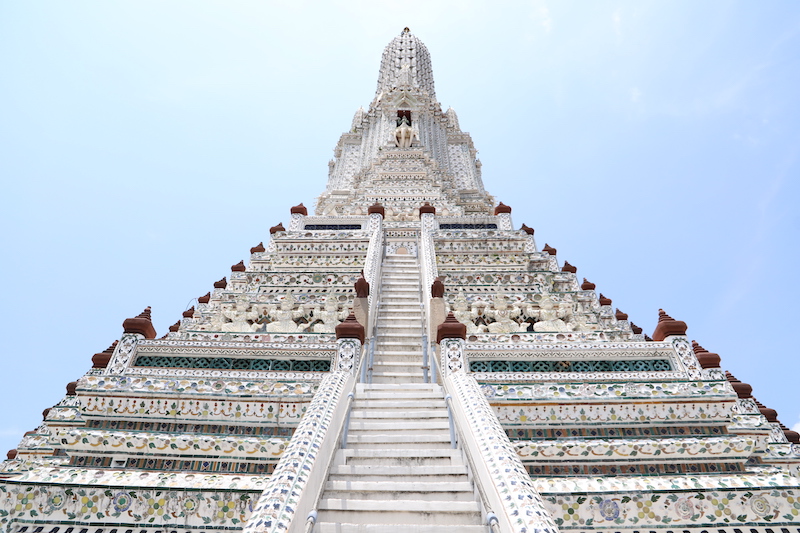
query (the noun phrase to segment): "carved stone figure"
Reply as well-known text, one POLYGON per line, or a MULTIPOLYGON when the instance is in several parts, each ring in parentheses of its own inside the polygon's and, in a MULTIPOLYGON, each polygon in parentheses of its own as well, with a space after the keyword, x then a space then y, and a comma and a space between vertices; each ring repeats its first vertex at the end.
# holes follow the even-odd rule
POLYGON ((534 325, 534 331, 539 332, 565 332, 572 331, 572 326, 566 323, 562 318, 571 315, 570 310, 561 306, 552 300, 551 296, 546 296, 540 301, 538 310, 531 307, 526 311, 528 315, 539 319, 534 325))
POLYGON ((291 333, 303 331, 305 329, 298 326, 293 320, 300 317, 306 313, 303 309, 294 309, 296 301, 291 292, 280 302, 280 309, 273 305, 269 309, 269 316, 274 320, 267 324, 267 332, 274 332, 291 333))
POLYGON ((251 307, 249 299, 246 295, 240 295, 235 301, 232 307, 223 308, 222 315, 230 321, 221 325, 221 330, 227 332, 255 332, 259 325, 255 322, 258 316, 258 312, 251 307))
POLYGON ((349 312, 347 309, 339 311, 337 302, 330 296, 326 301, 322 311, 318 305, 314 309, 314 316, 323 322, 313 325, 313 332, 318 333, 334 333, 337 325, 348 316, 349 312))
POLYGON ((474 306, 471 310, 465 296, 462 292, 456 298, 453 305, 453 313, 456 319, 467 326, 467 333, 470 334, 485 332, 485 326, 477 326, 474 321, 478 317, 479 313, 474 306))
POLYGON ((400 148, 410 148, 413 141, 417 136, 415 129, 410 124, 406 117, 401 117, 395 130, 395 138, 396 146, 400 148))
POLYGON ((521 309, 515 304, 509 304, 505 296, 501 294, 497 294, 493 299, 492 308, 484 309, 484 315, 492 318, 496 321, 488 325, 489 332, 494 333, 508 333, 524 331, 527 329, 522 326, 514 319, 521 314, 521 309))

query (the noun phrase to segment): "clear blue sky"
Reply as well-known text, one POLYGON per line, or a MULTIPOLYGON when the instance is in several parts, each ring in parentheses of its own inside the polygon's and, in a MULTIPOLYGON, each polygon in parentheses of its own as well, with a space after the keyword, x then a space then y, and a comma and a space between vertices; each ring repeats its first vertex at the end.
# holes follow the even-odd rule
POLYGON ((721 355, 724 367, 754 386, 754 394, 789 426, 800 423, 799 358, 793 338, 799 324, 793 298, 798 275, 798 177, 800 173, 800 2, 792 1, 428 2, 192 1, 25 1, 0 1, 0 174, 3 184, 0 278, 3 284, 0 450, 13 449, 24 431, 37 427, 41 411, 61 399, 65 384, 89 369, 91 356, 121 336, 121 322, 151 304, 159 335, 236 263, 301 201, 309 205, 324 188, 331 151, 356 109, 372 100, 382 48, 406 26, 426 43, 432 55, 437 94, 444 108, 453 106, 480 150, 485 185, 498 199, 512 206, 515 223, 533 226, 540 246, 547 242, 645 330, 652 332, 659 307, 689 324, 688 336, 721 355))

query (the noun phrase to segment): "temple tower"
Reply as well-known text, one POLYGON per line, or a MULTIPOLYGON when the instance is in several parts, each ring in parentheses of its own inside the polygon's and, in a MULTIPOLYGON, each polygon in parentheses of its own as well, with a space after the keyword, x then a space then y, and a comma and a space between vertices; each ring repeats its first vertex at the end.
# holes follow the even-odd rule
POLYGON ((153 327, 150 308, 124 321, 121 337, 92 357, 92 367, 66 387, 66 393, 0 466, 0 528, 13 533, 300 532, 555 532, 560 531, 740 533, 800 533, 800 438, 779 423, 776 412, 755 400, 752 387, 722 370, 720 357, 687 338, 687 325, 660 310, 657 328, 648 336, 549 244, 537 245, 532 227, 512 225, 511 208, 486 193, 472 140, 451 108, 444 113, 436 100, 430 53, 407 28, 384 49, 375 96, 339 140, 314 216, 303 204, 289 208, 287 223, 269 228, 267 245, 260 243, 193 304, 161 338, 153 327))

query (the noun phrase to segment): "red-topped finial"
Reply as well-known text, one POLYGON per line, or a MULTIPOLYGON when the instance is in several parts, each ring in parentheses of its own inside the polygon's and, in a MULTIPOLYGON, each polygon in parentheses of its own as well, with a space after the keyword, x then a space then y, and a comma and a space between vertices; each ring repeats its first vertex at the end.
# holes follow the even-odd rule
POLYGON ((286 231, 284 227, 280 221, 277 225, 270 228, 269 231, 270 234, 273 235, 278 232, 282 232, 286 231))
POLYGON ((336 339, 345 338, 357 338, 363 345, 365 337, 365 328, 357 320, 352 310, 346 319, 335 327, 336 339))
POLYGON ((577 271, 577 267, 576 267, 572 265, 567 261, 565 261, 563 266, 562 267, 562 272, 569 272, 575 274, 577 271))
POLYGON ((234 272, 242 272, 246 271, 246 268, 242 259, 240 262, 236 264, 231 266, 231 271, 234 272))
POLYGON ((520 231, 524 231, 526 234, 530 235, 534 235, 534 229, 530 227, 523 223, 520 229, 520 231))
POLYGON ((505 204, 501 202, 495 207, 494 212, 494 216, 498 215, 502 213, 506 213, 510 214, 512 210, 510 206, 505 205, 505 204))
POLYGON ((192 318, 194 314, 195 310, 194 306, 191 307, 191 308, 183 312, 182 315, 185 318, 192 318))
POLYGON ((421 217, 424 214, 431 214, 435 215, 436 213, 436 208, 428 202, 425 202, 425 204, 419 208, 419 213, 421 217))
POLYGON ((441 277, 437 277, 431 285, 431 298, 443 298, 445 290, 445 287, 441 279, 441 277))
POLYGON ((630 322, 630 327, 634 334, 641 334, 643 330, 641 330, 643 329, 632 322, 630 322))
POLYGON ((583 282, 581 285, 581 289, 584 290, 595 290, 596 286, 595 284, 590 282, 585 278, 583 278, 583 282))
POLYGON ((443 339, 452 338, 466 339, 467 328, 466 325, 458 321, 455 317, 452 311, 450 311, 447 316, 444 322, 437 326, 437 337, 436 342, 440 344, 443 339))
POLYGON ((78 381, 72 381, 74 382, 69 382, 66 386, 66 392, 67 396, 76 396, 77 382, 78 381))
POLYGON ((263 252, 265 251, 265 248, 262 241, 257 245, 253 247, 250 248, 250 252, 251 254, 263 252))
POLYGON ((800 434, 785 426, 782 423, 780 426, 785 436, 790 443, 796 444, 800 444, 800 434))
POLYGON ((368 298, 370 290, 370 285, 365 278, 362 271, 361 277, 355 282, 354 286, 356 293, 356 298, 368 298))
POLYGON ((222 279, 214 283, 213 286, 214 288, 225 289, 227 286, 227 281, 226 277, 223 277, 222 279))
POLYGON ((611 299, 606 297, 601 293, 600 292, 599 299, 599 304, 602 306, 609 306, 613 303, 611 299))
POLYGON ((115 340, 110 346, 103 351, 93 355, 92 360, 93 364, 93 368, 106 368, 112 356, 118 341, 115 340))
POLYGON ((653 340, 658 341, 663 341, 666 337, 674 335, 686 335, 687 326, 685 322, 676 320, 665 313, 663 309, 659 309, 659 317, 657 325, 652 336, 653 340))
POLYGON ((543 247, 542 251, 547 253, 550 255, 556 255, 558 250, 550 246, 546 242, 544 247, 543 247))
POLYGON ((300 204, 291 208, 290 211, 291 214, 300 214, 307 217, 308 213, 307 208, 302 204, 304 203, 300 203, 300 204))
POLYGON ((169 331, 172 332, 176 332, 178 331, 180 327, 181 322, 180 320, 178 321, 169 327, 169 331))
POLYGON ((151 320, 151 309, 148 305, 144 311, 135 317, 126 319, 123 323, 124 333, 142 334, 147 339, 154 339, 156 336, 156 331, 151 320))
POLYGON ((198 302, 198 303, 207 304, 210 300, 211 294, 209 291, 207 294, 197 298, 198 302))
POLYGON ((375 204, 371 205, 368 209, 368 215, 375 214, 380 214, 382 218, 385 218, 385 208, 380 203, 376 202, 375 204))
POLYGON ((753 398, 756 405, 759 411, 769 422, 774 423, 779 423, 777 410, 768 407, 761 403, 757 399, 753 398))
POLYGON ((731 384, 738 397, 742 399, 748 398, 752 398, 752 386, 739 380, 728 371, 726 371, 725 374, 726 378, 731 384))
POLYGON ((710 352, 693 340, 692 343, 692 347, 695 354, 701 367, 705 369, 712 368, 720 368, 721 357, 718 354, 710 352))
POLYGON ((628 315, 617 308, 616 307, 615 314, 615 318, 619 321, 624 321, 628 320, 628 315))

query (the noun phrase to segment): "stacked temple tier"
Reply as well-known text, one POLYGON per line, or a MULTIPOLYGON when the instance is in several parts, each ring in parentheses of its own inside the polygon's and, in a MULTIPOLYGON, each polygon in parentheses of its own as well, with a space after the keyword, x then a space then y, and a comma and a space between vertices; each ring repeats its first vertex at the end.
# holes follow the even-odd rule
POLYGON ((260 244, 190 307, 164 337, 157 338, 149 309, 124 321, 122 337, 92 359, 93 365, 42 418, 0 467, 0 525, 13 533, 309 532, 553 532, 557 531, 767 533, 800 531, 800 446, 797 434, 782 426, 774 411, 756 401, 751 387, 722 370, 719 357, 686 337, 686 324, 661 311, 657 328, 649 337, 568 263, 559 261, 554 247, 537 245, 532 228, 512 226, 511 209, 485 192, 474 145, 452 109, 443 112, 436 100, 430 56, 424 44, 406 29, 384 49, 375 97, 340 138, 314 216, 301 204, 290 208, 288 222, 269 229, 267 245, 260 244))

